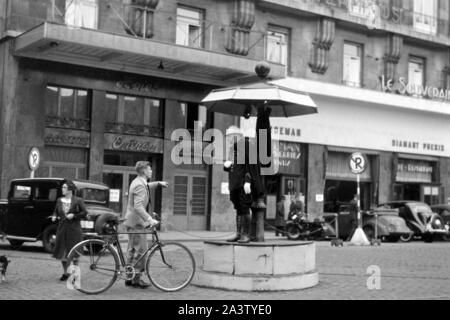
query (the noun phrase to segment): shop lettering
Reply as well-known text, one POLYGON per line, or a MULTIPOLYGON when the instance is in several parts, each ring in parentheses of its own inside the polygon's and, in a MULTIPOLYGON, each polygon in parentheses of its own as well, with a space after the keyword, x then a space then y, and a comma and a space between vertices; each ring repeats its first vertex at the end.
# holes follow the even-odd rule
POLYGON ((146 152, 153 153, 158 151, 158 147, 154 144, 150 142, 142 142, 132 139, 127 139, 121 136, 117 136, 112 143, 112 149, 115 150, 125 151, 140 152, 146 152))
POLYGON ((445 147, 444 145, 428 143, 422 143, 415 141, 411 141, 397 140, 393 139, 392 142, 392 147, 396 148, 400 148, 414 150, 430 151, 445 152, 445 147))
POLYGON ((433 173, 433 167, 421 165, 408 164, 400 163, 398 165, 397 171, 400 172, 420 173, 425 173, 429 174, 433 173))
POLYGON ((396 82, 392 79, 387 80, 383 74, 382 77, 382 90, 385 92, 396 92, 402 95, 409 95, 422 97, 437 100, 450 101, 450 91, 430 86, 420 86, 409 83, 407 81, 403 76, 399 78, 398 82, 396 82))
POLYGON ((407 24, 406 18, 413 15, 413 11, 403 8, 395 6, 391 6, 387 3, 379 2, 378 4, 373 0, 302 0, 302 3, 309 6, 316 5, 323 6, 348 12, 350 14, 373 20, 378 18, 398 24, 407 24))
POLYGON ((116 87, 120 89, 130 90, 133 91, 148 92, 152 92, 156 90, 158 90, 157 89, 156 85, 147 82, 143 83, 134 82, 126 81, 120 81, 116 82, 116 87))
POLYGON ((45 136, 45 144, 50 145, 65 145, 81 147, 89 147, 89 137, 73 136, 63 133, 50 133, 45 136))
POLYGON ((300 137, 301 135, 301 129, 284 127, 280 127, 274 126, 276 127, 272 127, 272 134, 278 135, 277 134, 281 135, 290 136, 300 137))

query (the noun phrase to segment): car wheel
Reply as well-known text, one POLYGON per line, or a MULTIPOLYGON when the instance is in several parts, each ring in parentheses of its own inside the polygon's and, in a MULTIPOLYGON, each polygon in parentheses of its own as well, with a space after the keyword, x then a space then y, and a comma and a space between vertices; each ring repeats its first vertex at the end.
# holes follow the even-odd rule
POLYGON ((20 249, 24 242, 25 241, 10 239, 8 239, 9 242, 11 247, 13 250, 17 250, 20 249))
POLYGON ((364 225, 363 230, 367 237, 369 241, 375 238, 375 231, 373 227, 371 226, 365 226, 364 225))
POLYGON ((395 243, 399 241, 400 240, 400 236, 387 236, 386 239, 387 242, 390 242, 395 243))
POLYGON ((428 243, 432 243, 434 239, 433 235, 431 234, 425 234, 427 235, 423 235, 422 238, 424 242, 428 243))
POLYGON ((299 240, 301 236, 301 231, 299 227, 295 225, 288 225, 286 229, 286 234, 288 238, 288 239, 293 240, 299 240))
POLYGON ((400 241, 403 242, 409 242, 413 239, 414 235, 413 233, 408 233, 410 234, 404 234, 400 236, 400 241))
POLYGON ((42 237, 42 241, 44 249, 47 253, 53 253, 55 248, 57 226, 55 225, 49 225, 44 231, 42 237))

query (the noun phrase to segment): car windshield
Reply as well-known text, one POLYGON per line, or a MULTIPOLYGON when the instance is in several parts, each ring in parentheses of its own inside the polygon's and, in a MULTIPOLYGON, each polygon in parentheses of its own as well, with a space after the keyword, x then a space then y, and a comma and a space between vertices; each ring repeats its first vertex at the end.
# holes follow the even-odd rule
POLYGON ((84 188, 79 190, 81 196, 85 201, 86 202, 105 204, 107 203, 108 195, 108 190, 104 190, 91 188, 84 188))

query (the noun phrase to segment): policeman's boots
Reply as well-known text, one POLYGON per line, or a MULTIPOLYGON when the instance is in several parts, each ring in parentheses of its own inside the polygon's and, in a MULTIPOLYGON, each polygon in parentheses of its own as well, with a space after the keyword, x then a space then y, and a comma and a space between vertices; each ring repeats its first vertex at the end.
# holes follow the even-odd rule
POLYGON ((238 243, 249 243, 250 241, 250 234, 251 220, 251 216, 248 212, 248 214, 242 215, 241 220, 242 218, 242 231, 240 239, 239 238, 238 243))
POLYGON ((242 216, 241 216, 237 214, 236 217, 236 235, 232 238, 228 239, 227 242, 237 242, 240 238, 241 240, 242 228, 242 216))

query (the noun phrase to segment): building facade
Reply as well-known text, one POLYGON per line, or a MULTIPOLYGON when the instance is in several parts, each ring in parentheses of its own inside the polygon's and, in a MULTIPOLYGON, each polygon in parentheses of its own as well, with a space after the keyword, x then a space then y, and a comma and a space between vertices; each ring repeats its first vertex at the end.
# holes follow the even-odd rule
POLYGON ((239 124, 251 134, 252 122, 221 114, 210 114, 199 102, 213 89, 256 80, 253 69, 259 60, 267 60, 271 67, 270 76, 283 84, 309 93, 318 106, 318 114, 298 118, 272 119, 273 135, 279 137, 280 172, 266 179, 268 211, 267 218, 272 219, 277 197, 302 192, 308 212, 318 215, 326 211, 335 211, 338 204, 348 202, 356 191, 356 184, 347 164, 349 155, 356 150, 365 153, 370 164, 362 178, 363 209, 384 201, 399 199, 422 200, 430 203, 447 202, 450 197, 450 117, 450 67, 450 6, 445 0, 335 0, 182 0, 0 0, 0 194, 6 198, 10 179, 29 176, 27 156, 32 147, 38 147, 43 158, 35 176, 56 176, 101 181, 111 186, 110 205, 120 212, 126 204, 128 186, 135 175, 133 164, 144 158, 152 163, 155 179, 169 181, 170 187, 153 195, 154 210, 162 213, 164 227, 185 230, 231 230, 234 226, 233 209, 226 191, 227 175, 220 164, 208 165, 192 156, 192 164, 174 164, 172 153, 180 137, 171 137, 174 130, 182 128, 193 134, 196 121, 203 125, 202 131, 213 127, 224 131, 230 124, 239 124))

